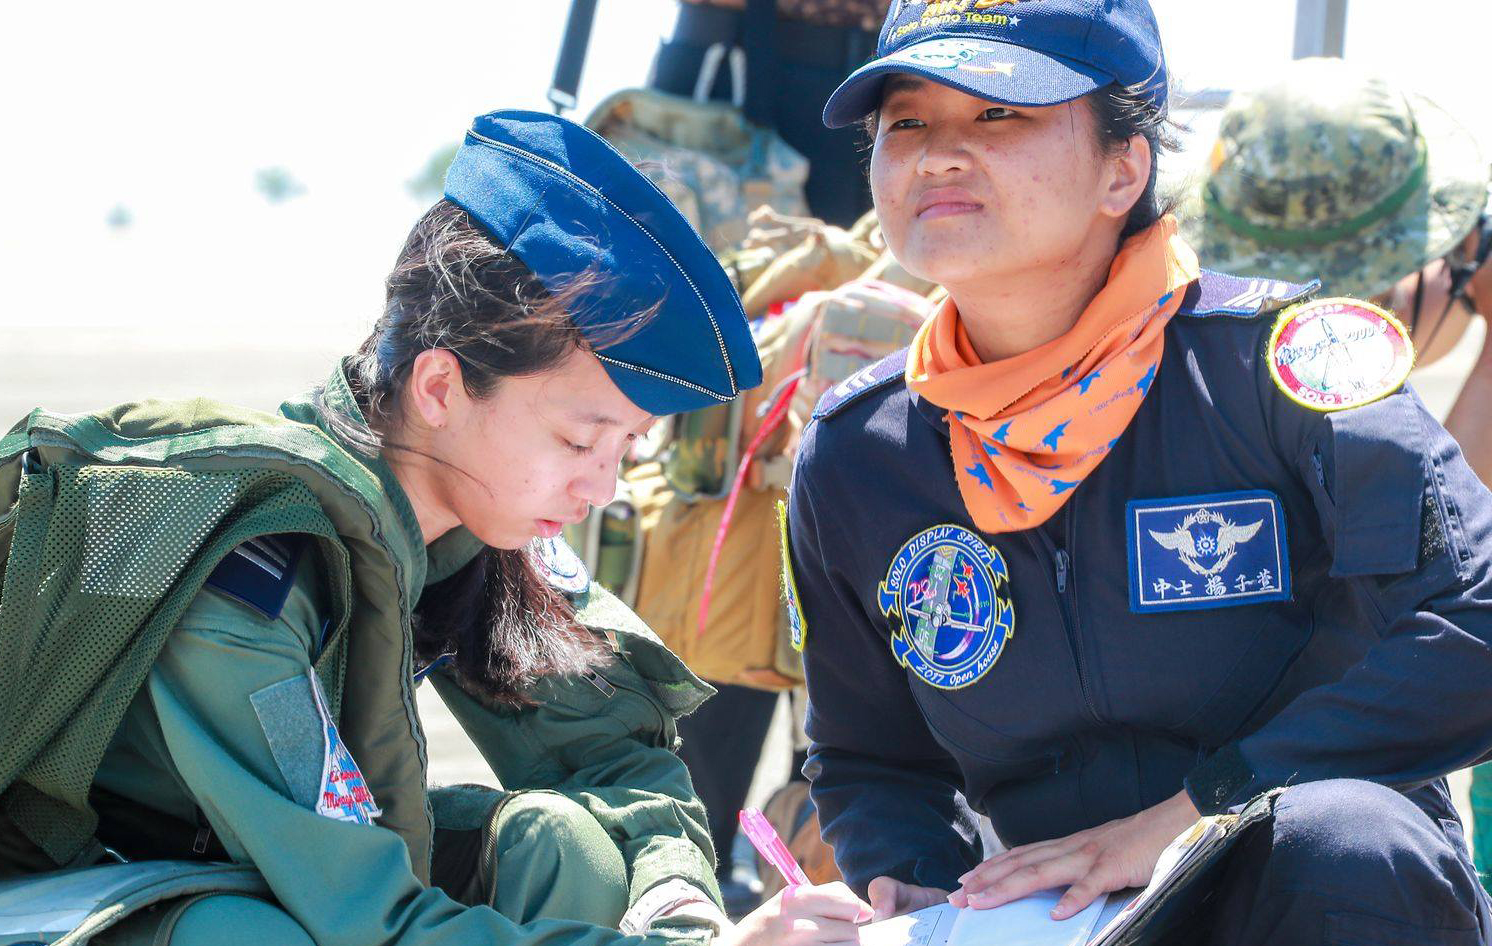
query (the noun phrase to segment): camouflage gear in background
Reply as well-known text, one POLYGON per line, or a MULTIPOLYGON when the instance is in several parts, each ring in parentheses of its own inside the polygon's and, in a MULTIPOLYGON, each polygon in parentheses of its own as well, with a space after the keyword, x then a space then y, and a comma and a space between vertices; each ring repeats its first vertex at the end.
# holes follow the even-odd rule
POLYGON ((1190 196, 1183 218, 1184 232, 1208 268, 1299 282, 1319 277, 1330 294, 1373 297, 1387 290, 1400 278, 1445 255, 1471 231, 1487 199, 1489 169, 1470 133, 1430 100, 1401 90, 1341 59, 1308 59, 1291 63, 1269 87, 1235 97, 1226 110, 1208 168, 1190 196))
POLYGON ((628 89, 607 98, 591 114, 585 124, 603 136, 668 196, 718 255, 745 237, 748 212, 765 204, 787 215, 806 214, 803 186, 808 174, 808 162, 773 132, 748 124, 737 109, 725 103, 696 101, 650 89, 628 89))

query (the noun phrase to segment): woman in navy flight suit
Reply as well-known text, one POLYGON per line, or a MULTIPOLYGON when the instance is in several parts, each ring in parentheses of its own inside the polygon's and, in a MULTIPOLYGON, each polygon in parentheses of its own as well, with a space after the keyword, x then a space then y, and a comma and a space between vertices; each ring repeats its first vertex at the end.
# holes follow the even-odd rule
MULTIPOLYGON (((809 678, 812 795, 844 876, 884 916, 940 901, 988 908, 1048 888, 1066 889, 1052 914, 1068 918, 1108 891, 1146 883, 1164 846, 1195 820, 1281 787, 1271 818, 1244 834, 1223 865, 1204 921, 1179 935, 1204 943, 1484 943, 1492 922, 1443 779, 1492 749, 1489 495, 1404 381, 1414 356, 1394 317, 1357 300, 1312 300, 1316 288, 1204 272, 1155 199, 1155 153, 1164 141, 1166 74, 1156 23, 1146 1, 1023 0, 1017 4, 894 4, 874 60, 851 76, 827 103, 827 124, 865 120, 872 135, 871 188, 888 243, 902 264, 950 293, 913 345, 830 392, 805 431, 789 507, 788 595, 809 678), (980 863, 972 812, 986 813, 1009 850, 980 863)), ((1395 207, 1346 208, 1347 228, 1420 199, 1409 167, 1395 207)))

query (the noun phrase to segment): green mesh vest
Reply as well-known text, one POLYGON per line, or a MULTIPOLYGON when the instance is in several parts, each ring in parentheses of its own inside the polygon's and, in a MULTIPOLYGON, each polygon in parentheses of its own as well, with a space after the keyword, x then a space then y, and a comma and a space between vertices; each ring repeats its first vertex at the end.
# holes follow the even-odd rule
MULTIPOLYGON (((94 415, 58 415, 36 410, 0 441, 0 715, 0 873, 90 862, 98 853, 87 795, 104 750, 173 626, 217 564, 235 545, 259 535, 297 531, 314 536, 332 587, 335 621, 316 667, 343 722, 342 733, 385 812, 380 822, 405 838, 417 876, 427 880, 432 826, 424 794, 425 746, 414 708, 409 610, 424 580, 425 556, 402 493, 395 500, 377 475, 315 425, 308 403, 286 403, 281 417, 200 400, 129 404, 94 415), (393 739, 387 723, 403 715, 393 739), (348 662, 360 669, 347 681, 348 662)), ((358 416, 339 371, 327 385, 327 401, 358 416)))

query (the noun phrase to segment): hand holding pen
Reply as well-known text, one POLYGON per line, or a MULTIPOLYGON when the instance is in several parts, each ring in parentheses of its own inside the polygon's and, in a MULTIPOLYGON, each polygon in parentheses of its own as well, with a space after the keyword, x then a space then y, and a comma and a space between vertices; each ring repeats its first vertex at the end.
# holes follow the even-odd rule
POLYGON ((716 939, 716 946, 846 946, 859 943, 858 924, 870 919, 872 910, 841 882, 813 886, 775 831, 758 809, 746 809, 739 814, 742 830, 759 852, 783 874, 788 886, 744 918, 731 930, 716 939))
POLYGON ((755 848, 783 877, 788 887, 810 884, 808 878, 775 830, 759 809, 749 808, 740 811, 739 816, 740 827, 755 848))

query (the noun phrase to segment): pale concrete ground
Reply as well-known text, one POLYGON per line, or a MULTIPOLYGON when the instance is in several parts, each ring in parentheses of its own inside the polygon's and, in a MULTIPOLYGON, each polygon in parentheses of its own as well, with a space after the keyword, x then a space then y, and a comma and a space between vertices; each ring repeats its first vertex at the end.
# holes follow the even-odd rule
MULTIPOLYGON (((36 405, 69 412, 92 410, 119 402, 150 397, 186 397, 203 395, 270 411, 284 398, 299 392, 325 376, 339 355, 355 348, 366 328, 354 322, 300 326, 268 323, 221 328, 68 326, 64 327, 0 326, 0 430, 36 405)), ((429 686, 419 691, 419 707, 430 743, 431 783, 495 782, 493 774, 429 686)), ((1482 343, 1485 327, 1478 321, 1450 356, 1416 374, 1415 384, 1436 415, 1444 417, 1482 343)), ((747 804, 759 805, 788 775, 792 735, 786 699, 780 704, 747 804)), ((1469 821, 1468 776, 1458 772, 1451 784, 1464 817, 1469 821)))

